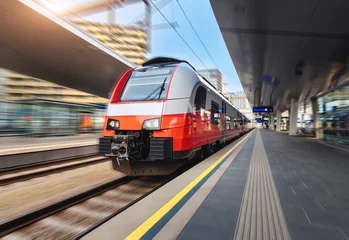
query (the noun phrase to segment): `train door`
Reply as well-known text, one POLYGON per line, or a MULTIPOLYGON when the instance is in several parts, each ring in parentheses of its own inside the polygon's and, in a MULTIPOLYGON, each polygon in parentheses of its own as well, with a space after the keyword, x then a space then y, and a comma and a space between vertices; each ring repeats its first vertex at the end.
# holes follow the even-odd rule
POLYGON ((222 132, 223 144, 225 144, 226 132, 226 102, 224 101, 222 101, 222 112, 221 110, 222 114, 222 132))
POLYGON ((242 117, 242 133, 245 133, 246 129, 246 125, 244 124, 246 124, 245 117, 242 117))
POLYGON ((202 141, 201 137, 202 138, 206 123, 205 121, 205 117, 204 115, 206 107, 206 90, 203 86, 199 86, 196 92, 194 102, 194 106, 195 114, 193 119, 192 130, 194 136, 196 136, 196 142, 197 140, 199 145, 202 141))

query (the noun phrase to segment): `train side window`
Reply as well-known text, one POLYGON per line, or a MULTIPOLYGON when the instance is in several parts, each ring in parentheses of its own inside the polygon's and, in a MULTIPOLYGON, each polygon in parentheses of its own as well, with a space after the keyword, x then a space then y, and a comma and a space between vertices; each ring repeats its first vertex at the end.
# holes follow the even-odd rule
POLYGON ((199 111, 201 109, 205 109, 206 105, 206 89, 204 87, 200 86, 199 86, 196 92, 194 103, 195 107, 195 111, 199 111))
POLYGON ((220 123, 219 114, 219 104, 213 101, 211 101, 211 123, 214 125, 218 125, 220 123))
POLYGON ((227 130, 231 130, 231 118, 232 117, 228 116, 226 118, 226 128, 227 130))

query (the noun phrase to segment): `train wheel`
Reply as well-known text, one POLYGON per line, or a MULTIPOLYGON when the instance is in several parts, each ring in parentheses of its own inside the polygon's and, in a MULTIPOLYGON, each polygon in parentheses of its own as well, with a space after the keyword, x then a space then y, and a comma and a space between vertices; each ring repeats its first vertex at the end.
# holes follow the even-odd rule
POLYGON ((208 157, 209 153, 208 155, 208 150, 207 145, 203 146, 202 145, 201 151, 200 149, 199 156, 200 160, 203 160, 208 157))
POLYGON ((205 155, 206 155, 204 150, 202 148, 200 151, 200 160, 204 160, 205 159, 205 155))
POLYGON ((215 152, 217 147, 216 144, 208 144, 207 151, 207 156, 209 156, 215 152))
POLYGON ((220 150, 222 147, 222 143, 221 145, 220 141, 216 141, 214 152, 215 150, 215 152, 220 150))

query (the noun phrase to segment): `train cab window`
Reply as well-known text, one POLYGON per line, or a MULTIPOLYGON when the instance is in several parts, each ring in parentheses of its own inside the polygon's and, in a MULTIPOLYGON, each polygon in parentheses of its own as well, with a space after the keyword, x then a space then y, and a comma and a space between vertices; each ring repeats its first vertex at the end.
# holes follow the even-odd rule
POLYGON ((135 69, 132 73, 125 86, 123 92, 121 96, 120 101, 136 101, 157 100, 161 100, 165 99, 169 83, 174 67, 170 66, 171 67, 159 67, 145 68, 135 69))
POLYGON ((205 109, 206 105, 206 89, 204 87, 200 86, 199 86, 196 92, 194 103, 195 107, 195 111, 199 111, 201 109, 205 109))
POLYGON ((219 110, 219 104, 213 101, 211 101, 211 123, 214 125, 218 125, 220 123, 219 110))

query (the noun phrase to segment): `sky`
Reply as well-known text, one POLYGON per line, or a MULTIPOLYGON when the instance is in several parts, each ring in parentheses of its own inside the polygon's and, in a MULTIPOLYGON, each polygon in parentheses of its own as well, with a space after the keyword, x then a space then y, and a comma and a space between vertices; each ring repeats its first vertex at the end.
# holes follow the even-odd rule
MULTIPOLYGON (((153 0, 153 2, 159 9, 164 16, 163 17, 153 5, 151 19, 153 27, 151 34, 151 50, 148 54, 149 58, 157 56, 168 56, 186 60, 192 64, 196 69, 217 68, 221 71, 223 80, 229 84, 229 91, 241 91, 242 87, 219 28, 209 0, 172 0, 153 0), (188 18, 205 46, 203 46, 193 30, 181 9, 179 5, 181 5, 188 18), (167 20, 175 25, 178 33, 168 24, 167 20), (204 49, 206 48, 210 54, 204 49)), ((144 18, 145 10, 144 3, 129 5, 128 7, 117 9, 115 15, 115 24, 132 24, 144 18)), ((53 2, 53 8, 64 9, 70 9, 83 3, 95 2, 97 0, 41 0, 44 2, 53 2)), ((92 22, 107 22, 107 12, 101 12, 96 14, 80 17, 84 20, 92 22)))

